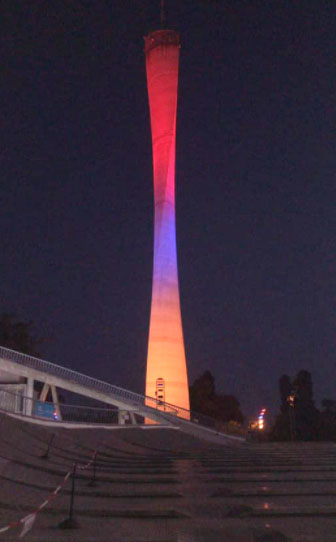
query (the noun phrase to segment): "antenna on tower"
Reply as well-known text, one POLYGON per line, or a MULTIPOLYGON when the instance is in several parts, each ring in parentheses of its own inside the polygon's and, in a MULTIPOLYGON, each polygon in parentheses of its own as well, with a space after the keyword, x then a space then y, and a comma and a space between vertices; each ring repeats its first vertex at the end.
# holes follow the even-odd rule
POLYGON ((165 25, 165 15, 164 4, 164 0, 161 0, 160 18, 160 20, 162 29, 165 25))

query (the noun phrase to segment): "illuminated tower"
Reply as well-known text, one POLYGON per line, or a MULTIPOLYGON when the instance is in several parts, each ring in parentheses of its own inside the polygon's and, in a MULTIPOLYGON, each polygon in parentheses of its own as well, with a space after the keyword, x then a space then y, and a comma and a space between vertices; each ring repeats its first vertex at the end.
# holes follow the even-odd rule
POLYGON ((146 395, 157 399, 157 408, 163 408, 162 403, 165 402, 179 406, 189 410, 189 394, 180 305, 177 266, 175 216, 175 147, 179 49, 179 36, 175 31, 162 29, 150 33, 145 39, 146 66, 152 137, 154 187, 155 224, 154 231, 154 254, 152 298, 147 363, 146 386, 146 395))

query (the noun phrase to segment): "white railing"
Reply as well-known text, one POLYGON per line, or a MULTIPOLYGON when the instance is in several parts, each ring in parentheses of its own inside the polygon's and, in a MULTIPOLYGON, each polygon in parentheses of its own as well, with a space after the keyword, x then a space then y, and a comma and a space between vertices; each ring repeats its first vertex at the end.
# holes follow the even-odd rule
MULTIPOLYGON (((51 375, 77 384, 88 389, 114 396, 133 403, 135 407, 139 405, 157 409, 157 400, 153 398, 130 391, 88 376, 72 370, 32 356, 8 349, 0 346, 0 359, 16 363, 25 367, 51 375)), ((177 415, 184 410, 173 405, 165 404, 164 406, 166 411, 177 415)))
POLYGON ((145 397, 141 395, 93 378, 72 370, 35 357, 18 352, 2 347, 0 347, 0 358, 4 359, 41 372, 70 381, 85 387, 99 391, 104 393, 113 394, 123 398, 136 401, 138 403, 144 404, 145 400, 145 397))
POLYGON ((109 408, 75 405, 63 403, 45 402, 35 399, 4 389, 0 389, 0 410, 5 412, 57 422, 62 422, 117 425, 144 424, 145 417, 141 412, 133 410, 130 412, 116 408, 109 408))
MULTIPOLYGON (((220 431, 216 420, 205 415, 193 412, 172 404, 160 402, 160 404, 157 399, 136 393, 99 380, 69 369, 38 358, 5 348, 0 346, 0 363, 2 358, 3 359, 68 381, 73 382, 85 388, 109 395, 122 400, 130 406, 139 408, 143 414, 147 411, 149 419, 151 414, 155 409, 155 414, 167 422, 174 423, 174 419, 179 418, 183 424, 189 423, 196 424, 200 427, 205 427, 220 431)), ((235 436, 233 438, 240 440, 245 440, 235 436)))

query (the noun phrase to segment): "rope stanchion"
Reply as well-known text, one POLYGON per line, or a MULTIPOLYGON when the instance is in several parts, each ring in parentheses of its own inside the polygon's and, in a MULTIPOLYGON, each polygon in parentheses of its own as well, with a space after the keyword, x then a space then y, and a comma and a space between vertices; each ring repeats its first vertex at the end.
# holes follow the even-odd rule
POLYGON ((88 484, 89 487, 95 487, 97 486, 96 475, 96 464, 97 452, 95 452, 93 460, 93 473, 92 478, 88 484))
POLYGON ((64 528, 78 528, 79 525, 73 516, 74 501, 75 493, 75 485, 76 467, 80 470, 84 470, 90 467, 95 460, 97 453, 95 450, 93 456, 87 464, 82 466, 74 464, 72 470, 67 472, 60 484, 55 489, 34 511, 22 518, 8 524, 0 529, 0 534, 18 526, 22 525, 22 530, 18 538, 23 538, 32 528, 35 522, 37 516, 40 511, 43 510, 60 491, 72 474, 72 486, 70 500, 69 517, 60 524, 59 527, 64 523, 68 522, 72 523, 73 527, 61 527, 64 528))
POLYGON ((52 434, 50 440, 49 440, 46 452, 40 457, 43 459, 47 459, 49 458, 49 454, 51 446, 53 442, 55 435, 56 434, 52 434))
POLYGON ((18 538, 23 538, 24 535, 32 528, 35 521, 36 517, 41 510, 53 499, 62 488, 70 476, 72 471, 69 471, 64 477, 62 481, 56 488, 47 498, 44 502, 31 513, 24 517, 18 520, 11 523, 0 529, 0 534, 10 529, 19 526, 21 523, 23 526, 22 530, 18 538))
POLYGON ((69 514, 68 518, 62 521, 58 526, 59 528, 64 529, 75 529, 79 528, 79 525, 73 514, 74 505, 75 489, 76 471, 77 465, 78 464, 74 463, 72 471, 72 486, 70 498, 69 513, 69 514))
POLYGON ((92 457, 88 463, 86 465, 82 466, 79 465, 78 468, 80 470, 84 470, 90 467, 91 465, 95 460, 96 454, 97 456, 97 452, 96 449, 93 453, 92 457))

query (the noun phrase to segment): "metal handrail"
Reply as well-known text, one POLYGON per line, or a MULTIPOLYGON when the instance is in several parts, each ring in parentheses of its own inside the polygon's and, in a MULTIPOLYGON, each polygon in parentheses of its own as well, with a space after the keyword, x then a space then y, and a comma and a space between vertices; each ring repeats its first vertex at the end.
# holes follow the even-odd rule
MULTIPOLYGON (((119 425, 119 417, 120 413, 125 413, 129 414, 129 411, 112 408, 96 407, 63 403, 56 403, 48 401, 43 401, 10 391, 10 390, 0 388, 0 411, 17 414, 19 414, 24 417, 32 417, 44 420, 46 419, 64 423, 71 422, 100 424, 119 425)), ((144 416, 141 411, 137 411, 131 410, 132 417, 136 416, 136 425, 144 424, 144 416)), ((123 425, 132 423, 130 421, 124 422, 123 425)))
MULTIPOLYGON (((133 402, 142 406, 146 406, 156 409, 157 403, 157 399, 136 393, 116 386, 72 370, 41 359, 0 346, 0 358, 19 364, 26 367, 46 373, 50 375, 66 379, 87 388, 108 394, 111 394, 133 402)), ((188 413, 188 411, 177 406, 165 403, 163 408, 167 411, 178 415, 183 412, 188 413)))
POLYGON ((102 392, 111 393, 126 398, 134 400, 143 404, 145 400, 144 396, 99 380, 83 374, 47 361, 0 346, 0 358, 5 359, 32 369, 47 373, 51 375, 69 380, 86 387, 102 392))
POLYGON ((150 411, 154 410, 164 419, 169 419, 172 423, 174 417, 180 418, 185 423, 195 423, 202 427, 215 428, 217 424, 216 420, 205 415, 197 413, 169 403, 161 402, 158 408, 158 399, 133 392, 72 370, 41 359, 0 346, 0 358, 13 362, 32 369, 46 373, 50 375, 62 378, 80 385, 88 389, 93 390, 120 398, 132 403, 132 406, 142 407, 142 411, 147 412, 150 418, 150 411))

